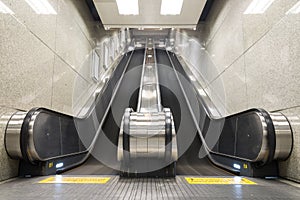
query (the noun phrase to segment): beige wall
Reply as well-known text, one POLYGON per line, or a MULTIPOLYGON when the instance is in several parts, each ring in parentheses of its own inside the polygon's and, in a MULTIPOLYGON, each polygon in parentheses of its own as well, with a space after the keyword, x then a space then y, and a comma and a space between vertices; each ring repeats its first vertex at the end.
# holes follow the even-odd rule
POLYGON ((94 84, 91 78, 90 71, 87 60, 92 50, 105 34, 99 23, 95 22, 90 15, 88 8, 84 1, 76 0, 48 0, 51 5, 57 13, 57 15, 37 15, 29 5, 25 1, 15 0, 2 0, 2 2, 12 10, 15 14, 0 14, 0 49, 1 55, 0 64, 1 68, 0 73, 0 104, 1 106, 27 110, 33 107, 44 107, 53 109, 65 113, 72 114, 72 109, 73 89, 76 81, 77 87, 84 89, 94 84))
POLYGON ((281 175, 296 180, 300 181, 300 107, 300 72, 299 68, 300 64, 300 14, 286 14, 286 12, 296 4, 299 0, 275 0, 265 13, 261 14, 249 15, 243 14, 253 0, 215 0, 214 4, 206 22, 199 25, 197 32, 192 34, 187 31, 182 32, 187 37, 193 35, 197 37, 196 42, 186 39, 189 43, 188 50, 185 51, 186 59, 199 69, 202 79, 202 85, 218 107, 220 107, 222 115, 232 114, 250 108, 256 107, 263 108, 269 111, 275 111, 279 110, 288 116, 291 122, 294 133, 294 150, 292 155, 288 161, 281 163, 281 175), (194 43, 198 43, 198 47, 193 47, 194 43))

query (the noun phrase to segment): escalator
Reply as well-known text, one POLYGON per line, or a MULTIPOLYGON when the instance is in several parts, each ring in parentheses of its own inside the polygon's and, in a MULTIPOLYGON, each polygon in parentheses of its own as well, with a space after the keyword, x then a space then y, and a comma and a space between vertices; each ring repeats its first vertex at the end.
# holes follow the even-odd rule
MULTIPOLYGON (((193 168, 188 172, 182 171, 182 174, 193 174, 210 175, 201 169, 206 166, 217 166, 221 169, 228 171, 237 175, 241 175, 253 177, 271 177, 278 176, 278 160, 284 160, 289 157, 293 147, 293 139, 290 125, 286 117, 280 113, 270 113, 262 109, 251 109, 232 115, 225 117, 213 118, 209 108, 202 95, 198 93, 199 89, 194 86, 188 73, 182 66, 179 60, 175 54, 167 51, 162 51, 160 55, 165 54, 162 63, 168 66, 172 66, 174 69, 176 80, 184 94, 186 102, 189 104, 187 109, 193 117, 187 121, 194 121, 193 125, 196 126, 197 133, 195 138, 188 150, 184 153, 179 162, 184 166, 183 169, 193 168), (198 110, 198 117, 195 113, 194 110, 198 110), (193 97, 195 95, 194 101, 190 101, 193 97)), ((176 84, 168 80, 168 84, 176 84)), ((218 170, 214 169, 211 175, 218 170)))
MULTIPOLYGON (((198 93, 176 55, 163 49, 156 49, 157 66, 161 103, 164 108, 171 108, 176 132, 178 157, 176 164, 176 175, 226 176, 236 174, 255 177, 278 176, 277 160, 289 158, 292 148, 292 133, 287 119, 279 113, 269 113, 262 109, 253 109, 223 118, 215 119, 211 117, 206 103, 198 93), (208 138, 218 136, 218 140, 211 144, 208 138)), ((145 49, 137 49, 125 55, 97 99, 85 118, 75 118, 43 108, 35 108, 27 112, 19 111, 14 114, 7 126, 5 143, 8 154, 13 158, 20 160, 20 176, 46 175, 60 173, 76 175, 98 175, 119 174, 122 168, 118 156, 119 135, 123 114, 126 109, 138 110, 139 93, 142 73, 145 60, 145 49)))
POLYGON ((105 152, 102 154, 100 154, 101 158, 96 158, 93 156, 94 152, 91 152, 91 156, 79 167, 65 171, 65 169, 63 174, 74 175, 115 175, 119 173, 118 171, 98 160, 108 160, 107 162, 111 165, 118 165, 116 155, 117 157, 117 151, 113 147, 117 146, 118 142, 119 125, 122 119, 122 115, 114 115, 114 113, 123 113, 127 107, 131 107, 136 109, 138 98, 138 93, 140 78, 142 72, 141 67, 143 63, 144 55, 144 50, 142 49, 134 52, 126 70, 126 76, 122 78, 122 80, 114 98, 119 100, 124 99, 128 100, 126 104, 125 100, 122 105, 119 101, 112 101, 108 113, 101 129, 101 132, 93 150, 95 152, 105 152), (105 142, 107 142, 109 141, 114 145, 106 145, 105 142), (134 88, 133 93, 127 92, 134 88), (101 138, 105 138, 105 140, 101 140, 101 138))
MULTIPOLYGON (((20 169, 19 171, 21 176, 33 175, 45 175, 59 173, 75 167, 82 164, 95 161, 91 155, 92 150, 102 138, 107 138, 116 144, 118 135, 107 134, 107 130, 112 131, 118 128, 113 116, 111 108, 113 103, 112 99, 117 99, 118 95, 125 96, 127 95, 128 88, 138 87, 141 70, 133 70, 135 74, 128 78, 127 81, 119 82, 127 71, 142 64, 145 50, 141 49, 126 53, 106 84, 96 99, 95 104, 84 118, 75 118, 43 108, 34 108, 27 112, 19 111, 14 114, 7 126, 5 145, 9 156, 14 159, 20 159, 20 169), (116 93, 117 90, 122 93, 116 93), (90 155, 91 159, 87 161, 90 155)), ((131 97, 132 106, 136 105, 137 95, 131 97)), ((124 108, 119 107, 121 113, 129 105, 125 104, 124 108)))

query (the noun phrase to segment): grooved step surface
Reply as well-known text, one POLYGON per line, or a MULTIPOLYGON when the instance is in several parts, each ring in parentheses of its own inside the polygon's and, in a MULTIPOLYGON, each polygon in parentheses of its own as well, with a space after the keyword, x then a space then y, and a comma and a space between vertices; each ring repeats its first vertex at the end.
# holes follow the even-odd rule
MULTIPOLYGON (((20 199, 24 200, 31 199, 39 200, 58 199, 68 200, 79 199, 300 199, 300 192, 299 188, 274 180, 269 180, 246 178, 256 183, 255 185, 244 185, 236 184, 226 185, 219 184, 215 185, 205 184, 190 184, 185 180, 186 176, 178 176, 174 179, 147 178, 133 179, 125 179, 118 176, 80 176, 80 177, 103 178, 110 178, 108 182, 103 184, 83 184, 77 183, 73 184, 67 183, 60 184, 48 183, 38 183, 41 181, 52 177, 44 177, 25 179, 20 178, 4 183, 0 184, 0 199, 10 200, 15 199, 20 199)), ((62 176, 70 180, 71 176, 62 176)), ((229 179, 234 177, 223 177, 229 179)), ((203 178, 203 176, 198 176, 198 178, 203 178)), ((214 177, 217 178, 223 178, 221 177, 214 177)))

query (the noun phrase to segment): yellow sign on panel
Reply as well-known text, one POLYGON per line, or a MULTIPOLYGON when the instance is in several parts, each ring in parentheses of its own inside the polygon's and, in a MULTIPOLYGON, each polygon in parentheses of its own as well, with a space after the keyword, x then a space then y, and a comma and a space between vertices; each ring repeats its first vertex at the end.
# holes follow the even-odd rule
POLYGON ((256 183, 245 178, 238 177, 228 178, 208 178, 190 177, 185 177, 186 181, 190 184, 221 184, 225 185, 230 184, 234 184, 238 185, 239 184, 248 185, 252 185, 256 184, 256 183))
POLYGON ((48 165, 49 168, 52 168, 53 166, 53 162, 50 162, 48 165))
POLYGON ((110 179, 110 177, 67 177, 61 176, 57 175, 59 176, 50 177, 39 182, 40 183, 66 183, 83 184, 106 184, 110 179))

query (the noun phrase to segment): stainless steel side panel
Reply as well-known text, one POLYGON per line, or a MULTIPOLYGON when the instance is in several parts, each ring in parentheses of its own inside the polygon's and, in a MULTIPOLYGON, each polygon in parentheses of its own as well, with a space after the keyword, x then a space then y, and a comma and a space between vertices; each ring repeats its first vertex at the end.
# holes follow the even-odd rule
POLYGON ((21 130, 23 123, 24 120, 26 116, 27 112, 19 111, 12 115, 7 125, 6 131, 5 144, 7 152, 11 158, 18 159, 22 159, 21 144, 20 145, 21 130))
POLYGON ((274 157, 274 159, 283 160, 287 159, 289 156, 292 150, 293 144, 293 137, 291 127, 289 122, 285 116, 283 114, 279 113, 270 113, 270 116, 273 122, 276 138, 276 147, 274 157))

